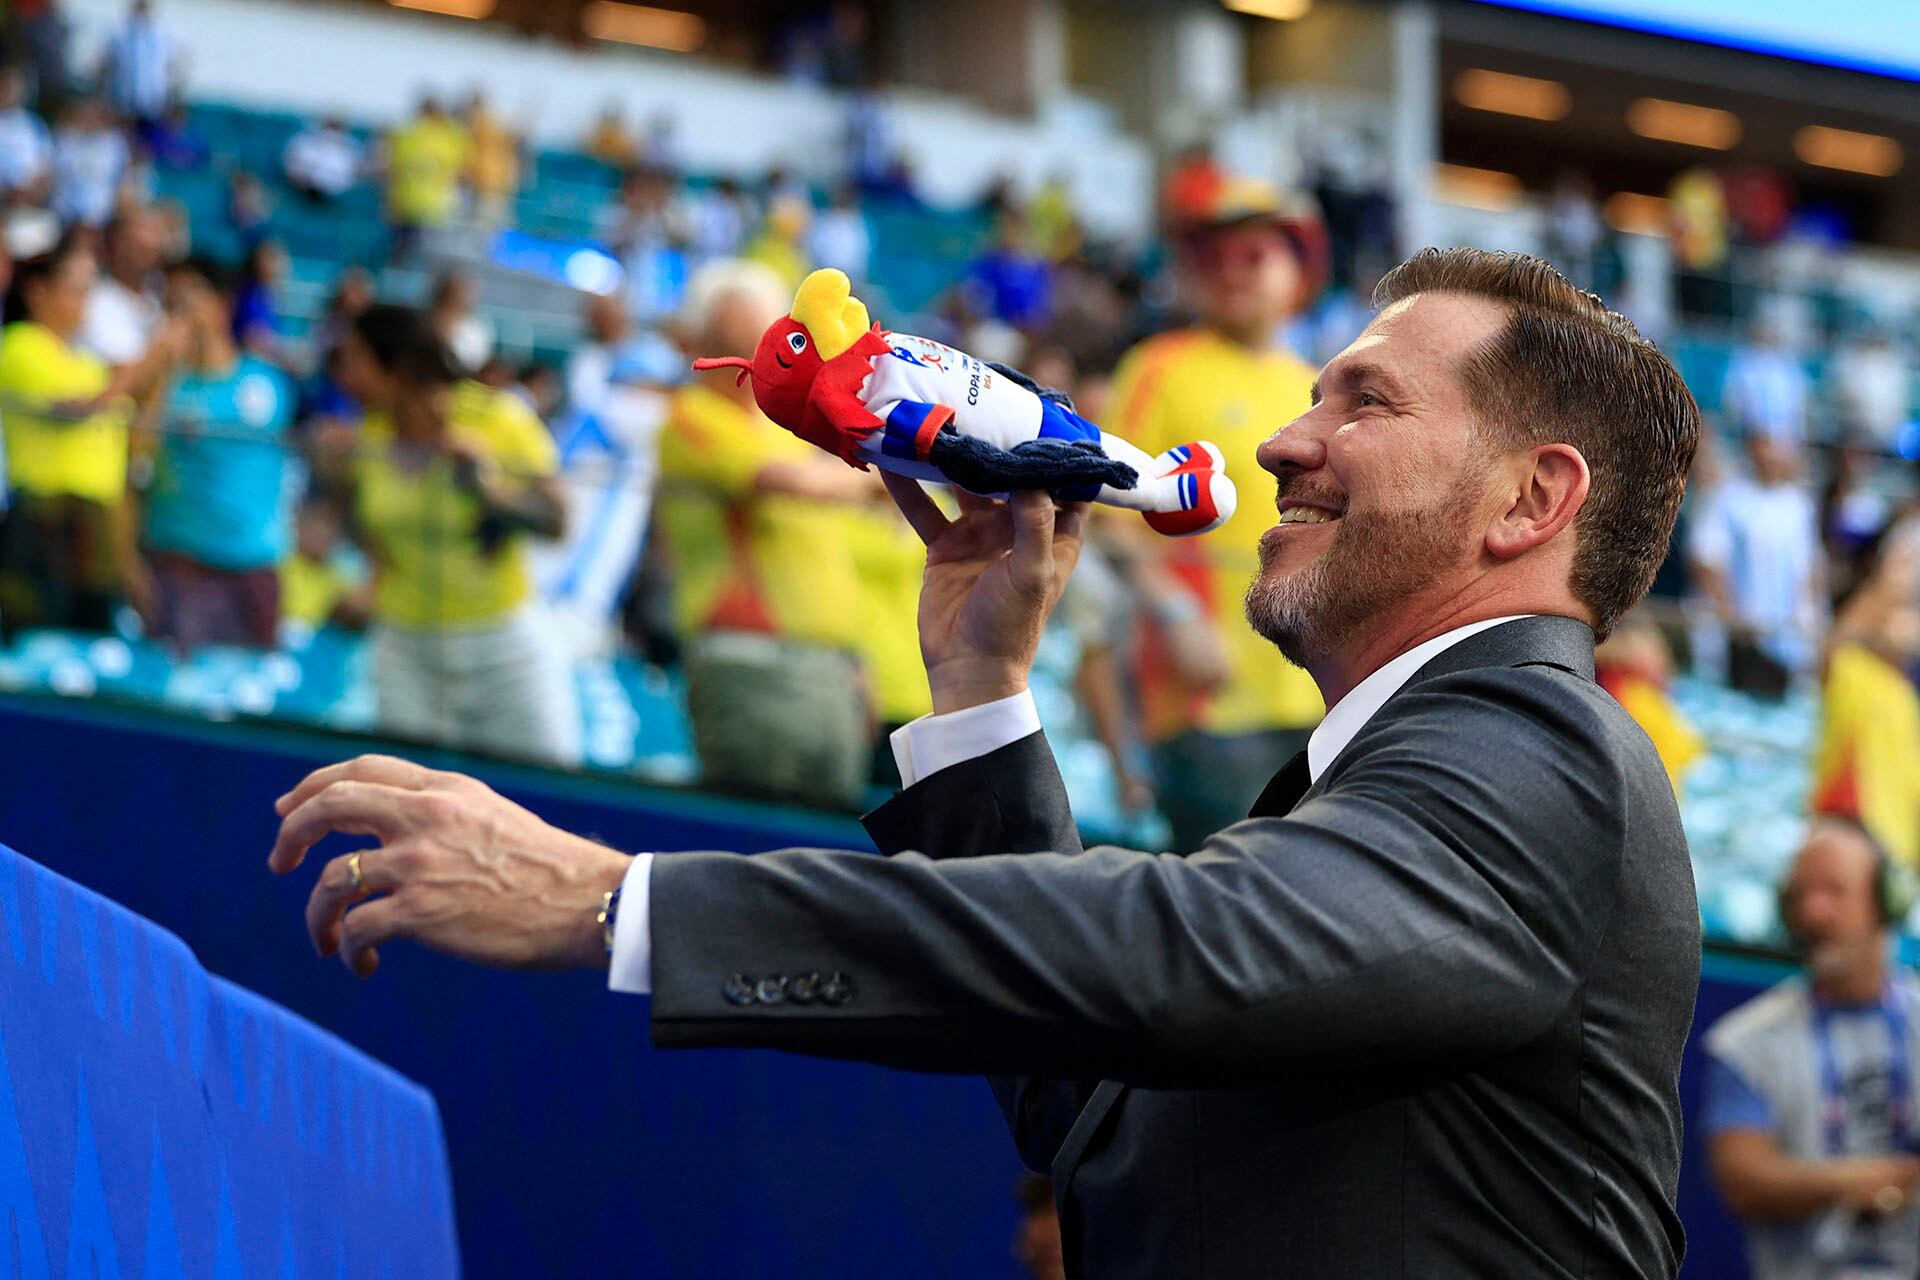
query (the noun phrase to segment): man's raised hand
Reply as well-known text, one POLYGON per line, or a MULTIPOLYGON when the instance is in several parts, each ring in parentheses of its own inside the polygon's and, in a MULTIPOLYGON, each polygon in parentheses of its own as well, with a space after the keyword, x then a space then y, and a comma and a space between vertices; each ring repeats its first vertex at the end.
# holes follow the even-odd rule
POLYGON ((322 870, 307 904, 307 927, 320 955, 338 954, 355 973, 368 977, 379 964, 378 945, 398 936, 480 964, 506 968, 556 968, 605 965, 604 937, 593 916, 603 893, 619 887, 631 858, 551 826, 471 777, 430 769, 395 757, 370 755, 316 770, 275 803, 282 822, 267 865, 282 875, 298 868, 309 850, 330 832, 376 836, 382 844, 360 852, 356 885, 351 854, 332 858, 322 870))
POLYGON ((1078 559, 1088 507, 1085 502, 1060 504, 1043 491, 1017 492, 1004 504, 956 490, 961 515, 950 520, 918 484, 905 477, 888 473, 882 476, 897 505, 927 546, 928 556, 918 613, 920 640, 936 713, 951 712, 1003 698, 1024 690, 1043 629, 1078 559))

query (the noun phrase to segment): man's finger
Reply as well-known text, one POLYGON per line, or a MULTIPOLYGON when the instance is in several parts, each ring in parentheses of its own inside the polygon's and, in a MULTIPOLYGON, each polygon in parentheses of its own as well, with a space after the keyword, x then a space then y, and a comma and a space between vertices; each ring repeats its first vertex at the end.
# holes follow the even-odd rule
POLYGON ((407 917, 407 907, 399 898, 387 897, 362 903, 347 912, 340 925, 339 938, 339 955, 350 970, 362 978, 370 977, 380 964, 377 946, 402 933, 407 917))
POLYGON ((1015 585, 1026 591, 1042 593, 1049 589, 1052 579, 1052 543, 1055 526, 1055 508, 1051 495, 1039 489, 1011 493, 1008 505, 1012 513, 1014 528, 1009 570, 1015 585))
POLYGON ((365 850, 331 859, 317 879, 306 909, 306 923, 317 952, 323 956, 331 954, 338 944, 338 928, 341 914, 354 904, 374 894, 391 892, 398 887, 398 878, 393 873, 395 862, 392 850, 382 848, 365 850), (354 885, 352 873, 353 859, 358 856, 362 886, 354 885))
POLYGON ((1091 503, 1082 501, 1059 504, 1054 518, 1053 535, 1056 542, 1067 540, 1077 543, 1082 541, 1086 523, 1089 517, 1091 503))
POLYGON ((930 544, 949 527, 950 521, 917 481, 905 476, 883 471, 882 480, 896 505, 923 543, 930 544))
POLYGON ((369 754, 321 768, 310 773, 292 790, 276 800, 274 809, 283 817, 313 795, 336 782, 349 780, 372 782, 412 790, 422 790, 433 784, 440 772, 400 758, 386 755, 369 754))
POLYGON ((377 783, 349 780, 335 782, 305 800, 284 817, 267 863, 275 873, 288 873, 299 866, 310 848, 331 832, 377 836, 384 840, 397 836, 404 828, 406 804, 414 791, 377 783))
POLYGON ((960 510, 965 513, 991 510, 1001 504, 995 499, 978 495, 954 485, 951 491, 960 510))

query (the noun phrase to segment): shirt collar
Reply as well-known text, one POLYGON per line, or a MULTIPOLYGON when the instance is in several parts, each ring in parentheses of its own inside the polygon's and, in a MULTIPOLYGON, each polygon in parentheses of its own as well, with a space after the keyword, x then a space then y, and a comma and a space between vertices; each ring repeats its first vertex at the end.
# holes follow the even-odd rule
POLYGON ((1482 631, 1532 615, 1525 614, 1504 616, 1470 623, 1427 640, 1377 668, 1328 711, 1326 717, 1310 736, 1307 749, 1310 781, 1317 782, 1324 771, 1378 711, 1420 669, 1444 651, 1482 631))

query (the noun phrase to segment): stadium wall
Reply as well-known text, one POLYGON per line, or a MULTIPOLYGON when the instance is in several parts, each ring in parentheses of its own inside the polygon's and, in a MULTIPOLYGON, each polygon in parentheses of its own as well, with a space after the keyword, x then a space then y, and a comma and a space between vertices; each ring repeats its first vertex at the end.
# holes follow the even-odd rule
MULTIPOLYGON (((270 802, 313 766, 374 745, 259 724, 207 724, 140 708, 0 695, 0 838, 182 936, 203 963, 328 1028, 434 1091, 444 1118, 465 1269, 472 1276, 566 1275, 635 1269, 662 1276, 821 1277, 908 1275, 961 1279, 1008 1274, 1018 1167, 987 1089, 978 1080, 924 1076, 761 1052, 652 1052, 639 999, 610 996, 593 976, 490 974, 401 946, 366 984, 312 955, 300 914, 313 872, 276 880, 263 867, 275 824, 270 802)), ((561 825, 630 849, 722 848, 754 851, 794 844, 871 847, 851 819, 542 772, 487 765, 479 770, 493 785, 561 825)), ((1679 1201, 1691 1240, 1686 1276, 1740 1276, 1738 1233, 1705 1184, 1691 1137, 1679 1201)), ((1785 971, 1765 962, 1709 955, 1695 1031, 1785 971)), ((1690 1042, 1681 1088, 1689 1113, 1699 1101, 1698 1054, 1690 1042)), ((408 752, 430 764, 471 765, 452 757, 408 752)))

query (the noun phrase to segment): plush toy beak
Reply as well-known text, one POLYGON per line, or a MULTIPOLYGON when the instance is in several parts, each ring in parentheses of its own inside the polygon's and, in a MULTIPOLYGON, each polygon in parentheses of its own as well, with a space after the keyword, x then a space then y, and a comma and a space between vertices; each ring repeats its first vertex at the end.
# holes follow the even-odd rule
POLYGON ((696 372, 720 368, 738 368, 740 372, 736 380, 736 386, 744 383, 750 374, 753 366, 749 358, 737 357, 721 357, 699 358, 693 362, 692 367, 696 372))

